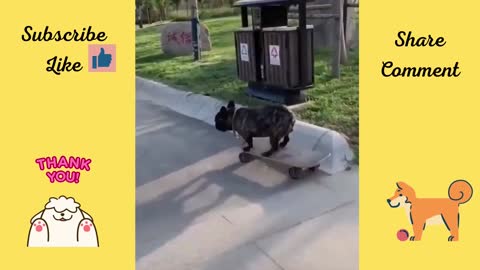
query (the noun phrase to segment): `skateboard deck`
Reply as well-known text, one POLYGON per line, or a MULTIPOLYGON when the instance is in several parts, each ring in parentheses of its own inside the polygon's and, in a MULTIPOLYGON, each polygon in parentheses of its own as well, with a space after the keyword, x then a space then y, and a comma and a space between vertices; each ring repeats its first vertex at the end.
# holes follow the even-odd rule
POLYGON ((243 151, 239 154, 239 160, 243 163, 247 163, 255 159, 267 160, 289 167, 289 175, 295 179, 305 176, 305 171, 315 171, 321 164, 324 161, 332 154, 329 153, 324 153, 317 151, 311 150, 297 149, 288 145, 284 148, 280 148, 277 152, 273 153, 269 158, 262 155, 262 154, 270 149, 270 144, 254 144, 254 147, 247 152, 243 151))

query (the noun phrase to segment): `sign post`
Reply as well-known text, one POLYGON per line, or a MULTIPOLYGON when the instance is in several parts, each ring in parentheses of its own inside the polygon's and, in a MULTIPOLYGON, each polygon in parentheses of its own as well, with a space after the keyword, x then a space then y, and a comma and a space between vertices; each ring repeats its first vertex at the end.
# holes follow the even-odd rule
POLYGON ((200 40, 199 35, 200 33, 199 28, 198 7, 198 0, 192 0, 192 41, 193 53, 194 61, 198 61, 200 58, 201 52, 200 40))

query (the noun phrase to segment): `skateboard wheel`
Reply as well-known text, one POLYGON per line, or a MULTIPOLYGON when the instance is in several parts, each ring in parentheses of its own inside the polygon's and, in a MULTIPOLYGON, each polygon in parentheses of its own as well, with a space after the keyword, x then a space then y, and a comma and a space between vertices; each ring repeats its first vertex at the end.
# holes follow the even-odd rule
POLYGON ((318 169, 317 165, 316 167, 312 167, 308 168, 309 170, 309 171, 313 172, 317 170, 318 169))
POLYGON ((296 179, 301 178, 302 174, 302 169, 297 167, 292 167, 290 168, 289 169, 289 174, 291 178, 296 179))
POLYGON ((240 162, 245 163, 247 163, 251 161, 252 159, 252 158, 249 154, 245 153, 244 154, 243 152, 239 154, 239 158, 240 162))

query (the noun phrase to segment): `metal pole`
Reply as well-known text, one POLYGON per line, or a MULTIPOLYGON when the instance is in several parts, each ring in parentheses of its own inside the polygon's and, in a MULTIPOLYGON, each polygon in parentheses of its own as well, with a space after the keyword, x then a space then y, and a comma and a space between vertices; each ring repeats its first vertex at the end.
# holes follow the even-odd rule
POLYGON ((349 0, 345 0, 343 3, 343 15, 342 13, 343 21, 343 33, 345 37, 345 41, 347 38, 347 28, 348 20, 347 22, 348 16, 348 6, 349 0))
POLYGON ((241 15, 242 23, 242 27, 248 27, 248 15, 247 8, 246 6, 242 6, 241 9, 241 15))
POLYGON ((306 1, 304 0, 299 2, 299 29, 298 27, 299 37, 298 42, 300 55, 299 68, 300 79, 302 86, 305 86, 307 81, 306 74, 303 70, 304 70, 307 64, 307 31, 306 26, 307 28, 306 19, 306 1))
POLYGON ((198 61, 200 58, 201 54, 201 50, 199 34, 200 34, 199 28, 198 7, 198 1, 196 0, 192 0, 192 39, 193 55, 194 61, 198 61))

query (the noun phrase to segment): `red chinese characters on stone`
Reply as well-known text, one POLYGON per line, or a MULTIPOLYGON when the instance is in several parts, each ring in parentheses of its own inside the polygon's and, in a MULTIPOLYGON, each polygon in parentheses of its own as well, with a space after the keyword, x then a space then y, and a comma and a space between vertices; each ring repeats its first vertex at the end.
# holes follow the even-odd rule
POLYGON ((191 33, 187 33, 183 32, 180 35, 181 39, 184 44, 191 44, 192 40, 191 33))
POLYGON ((174 42, 180 45, 191 44, 192 40, 191 33, 185 32, 169 32, 167 38, 167 43, 174 42))
POLYGON ((175 32, 168 32, 168 34, 167 38, 168 38, 167 42, 176 41, 174 42, 178 43, 177 36, 176 37, 177 33, 175 32))

